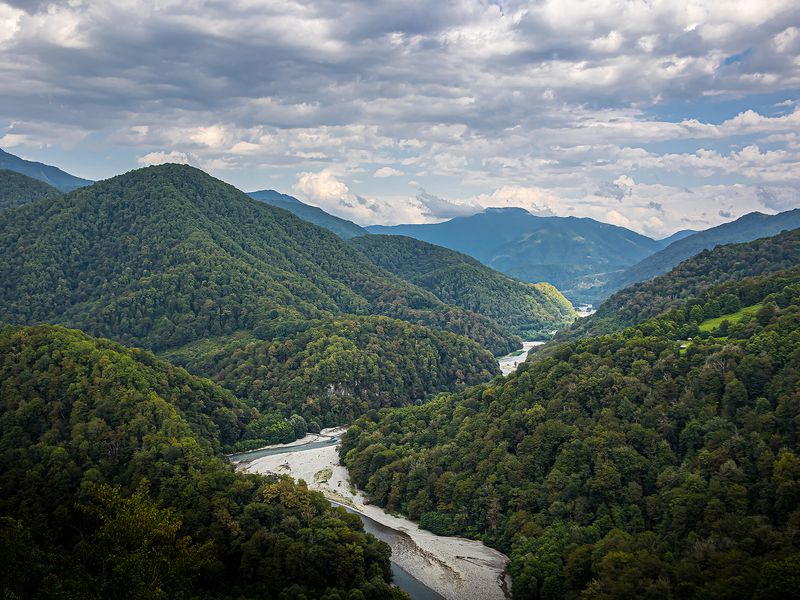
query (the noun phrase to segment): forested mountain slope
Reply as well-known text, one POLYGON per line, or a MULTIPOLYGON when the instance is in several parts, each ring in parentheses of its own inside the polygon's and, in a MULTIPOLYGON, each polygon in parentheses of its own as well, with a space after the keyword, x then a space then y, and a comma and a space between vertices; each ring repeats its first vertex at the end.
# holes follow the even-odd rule
POLYGON ((662 243, 624 228, 586 218, 536 216, 521 208, 493 208, 472 216, 460 217, 438 224, 383 226, 366 227, 370 233, 404 235, 465 253, 477 259, 487 266, 524 281, 551 283, 569 298, 576 301, 584 301, 583 288, 593 284, 595 278, 630 266, 662 248, 662 243))
POLYGON ((521 365, 515 374, 457 394, 445 394, 427 405, 373 413, 358 420, 343 438, 341 455, 354 480, 377 504, 406 513, 436 533, 456 533, 480 538, 510 554, 514 598, 783 598, 796 596, 800 563, 800 339, 800 270, 726 284, 664 316, 616 334, 563 345, 555 356, 521 365))
POLYGON ((390 585, 389 546, 365 534, 358 518, 332 506, 322 495, 282 479, 236 473, 218 448, 240 434, 243 408, 229 392, 144 353, 55 326, 4 328, 0 334, 0 553, 3 566, 0 582, 5 598, 56 599, 93 598, 146 599, 353 598, 401 599, 407 596, 390 585))
POLYGON ((718 246, 712 250, 707 250, 681 263, 668 273, 619 291, 601 305, 596 313, 577 322, 557 335, 557 340, 570 340, 591 335, 610 333, 644 321, 678 305, 687 298, 699 295, 712 286, 724 282, 773 272, 800 265, 800 228, 747 243, 718 246))
POLYGON ((317 207, 306 204, 292 196, 280 193, 274 190, 262 190, 247 193, 252 198, 289 211, 300 218, 332 231, 342 238, 346 239, 367 234, 366 230, 352 222, 330 214, 317 207))
POLYGON ((461 253, 405 236, 381 235, 369 235, 355 238, 349 241, 376 264, 401 278, 433 293, 442 301, 482 314, 503 324, 525 339, 535 339, 549 336, 549 332, 559 329, 573 321, 576 315, 571 303, 552 286, 544 283, 533 284, 512 279, 485 266, 475 259, 461 253))
POLYGON ((92 181, 77 177, 65 172, 58 168, 47 164, 26 160, 4 151, 0 148, 0 169, 5 169, 14 171, 44 182, 54 187, 63 192, 68 192, 81 187, 91 185, 92 181))
POLYGON ((424 398, 426 394, 456 389, 488 379, 499 372, 491 353, 504 354, 518 347, 520 339, 485 317, 441 302, 432 294, 401 280, 371 263, 364 255, 331 232, 304 221, 283 210, 262 203, 196 169, 179 165, 166 165, 134 171, 54 199, 45 200, 0 213, 0 294, 0 321, 16 324, 51 322, 82 328, 90 333, 161 352, 175 351, 174 358, 197 374, 211 376, 260 408, 260 417, 248 427, 247 444, 285 442, 304 434, 307 426, 340 424, 371 407, 394 406, 424 398), (386 331, 398 331, 419 343, 401 348, 386 331), (375 364, 394 374, 392 382, 381 385, 375 364), (249 345, 226 356, 220 353, 243 340, 249 345), (377 315, 387 315, 407 322, 381 321, 377 315), (281 374, 262 381, 264 370, 281 374), (263 352, 270 359, 252 368, 263 352), (295 360, 306 349, 309 360, 295 360))
POLYGON ((648 280, 667 272, 681 262, 705 250, 712 249, 719 245, 746 242, 760 238, 775 235, 785 230, 790 230, 800 227, 800 208, 772 215, 755 212, 745 215, 734 221, 696 233, 673 242, 666 247, 613 277, 600 293, 604 299, 616 291, 627 287, 635 283, 648 280))
POLYGON ((402 406, 443 390, 456 389, 486 381, 498 373, 497 361, 476 343, 451 333, 410 324, 400 320, 377 317, 344 317, 309 325, 307 329, 276 340, 260 340, 250 335, 240 335, 204 340, 167 352, 164 356, 194 372, 207 375, 261 411, 261 417, 248 425, 246 438, 236 446, 239 451, 270 443, 285 442, 295 438, 293 427, 317 431, 321 428, 350 422, 366 410, 402 406))
POLYGON ((256 200, 194 168, 182 165, 163 165, 134 171, 73 192, 52 202, 39 202, 4 212, 0 218, 0 253, 10 258, 0 266, 0 320, 19 324, 49 321, 80 327, 92 333, 163 351, 207 336, 251 330, 264 339, 283 334, 296 322, 344 313, 382 314, 467 335, 499 355, 518 345, 518 340, 487 319, 440 302, 435 296, 385 273, 334 234, 256 200))
POLYGON ((46 183, 11 170, 0 170, 0 211, 38 200, 44 198, 52 198, 62 193, 46 183))

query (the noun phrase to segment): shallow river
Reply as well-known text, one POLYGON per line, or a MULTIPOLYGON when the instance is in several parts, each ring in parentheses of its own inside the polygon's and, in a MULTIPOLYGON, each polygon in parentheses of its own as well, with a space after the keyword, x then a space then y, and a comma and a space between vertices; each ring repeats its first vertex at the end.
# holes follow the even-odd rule
MULTIPOLYGON (((229 459, 239 468, 243 468, 257 460, 265 457, 298 452, 302 452, 337 445, 340 439, 340 435, 331 435, 325 439, 306 443, 266 448, 254 451, 229 455, 229 459)), ((394 584, 410 595, 413 600, 446 600, 442 596, 411 575, 392 560, 391 567, 394 578, 394 584)), ((407 537, 399 532, 345 506, 335 501, 330 504, 343 506, 347 511, 358 515, 364 526, 365 531, 371 534, 395 548, 411 543, 407 537)))

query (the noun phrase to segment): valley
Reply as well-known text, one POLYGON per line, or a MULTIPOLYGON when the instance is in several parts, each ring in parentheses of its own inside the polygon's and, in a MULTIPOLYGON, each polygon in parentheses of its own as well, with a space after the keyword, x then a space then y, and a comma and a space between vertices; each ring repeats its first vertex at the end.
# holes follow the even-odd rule
POLYGON ((230 458, 238 468, 249 472, 279 474, 306 481, 310 489, 322 492, 331 502, 342 505, 358 514, 367 521, 366 527, 377 531, 378 537, 389 544, 392 549, 392 562, 414 581, 409 583, 408 592, 420 585, 432 592, 422 591, 412 597, 416 600, 443 598, 447 600, 505 600, 510 583, 504 574, 507 557, 476 541, 459 538, 438 536, 420 528, 418 524, 396 515, 389 514, 380 508, 367 503, 363 493, 353 487, 346 468, 339 463, 338 447, 344 428, 321 431, 321 436, 331 436, 323 441, 313 441, 306 445, 281 446, 261 449, 255 458, 250 455, 235 455, 230 458))

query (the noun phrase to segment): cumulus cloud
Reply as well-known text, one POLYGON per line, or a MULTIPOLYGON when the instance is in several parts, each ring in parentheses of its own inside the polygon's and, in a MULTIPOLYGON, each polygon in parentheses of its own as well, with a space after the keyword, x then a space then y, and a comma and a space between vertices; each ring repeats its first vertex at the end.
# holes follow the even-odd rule
POLYGON ((199 166, 199 162, 197 158, 187 153, 172 150, 168 152, 162 151, 151 152, 139 157, 137 161, 140 166, 150 166, 169 163, 185 164, 195 166, 199 166))
POLYGON ((376 170, 372 175, 377 178, 382 178, 398 176, 403 175, 403 172, 389 166, 385 166, 376 170))
POLYGON ((315 0, 291 5, 235 0, 202 3, 190 11, 178 0, 80 2, 12 0, 0 3, 0 144, 29 153, 54 146, 82 153, 91 179, 111 174, 80 145, 89 135, 97 155, 112 153, 142 164, 175 160, 201 165, 243 186, 260 174, 278 177, 309 201, 361 221, 435 220, 491 206, 519 205, 536 212, 628 219, 640 231, 668 233, 675 225, 697 227, 720 218, 720 197, 771 210, 795 206, 800 185, 800 110, 796 91, 800 85, 800 5, 794 0, 758 0, 721 3, 710 0, 664 0, 637 2, 562 0, 483 2, 315 0), (393 178, 402 174, 424 189, 448 190, 447 198, 398 192, 393 178), (693 203, 676 221, 670 214, 690 190, 693 203))

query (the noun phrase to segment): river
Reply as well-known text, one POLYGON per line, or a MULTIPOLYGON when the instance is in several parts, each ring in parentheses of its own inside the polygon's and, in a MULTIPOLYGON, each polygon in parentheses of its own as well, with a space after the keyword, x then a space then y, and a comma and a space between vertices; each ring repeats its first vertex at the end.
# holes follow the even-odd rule
POLYGON ((497 360, 503 375, 508 375, 516 370, 519 365, 526 360, 529 351, 534 347, 545 343, 541 341, 524 341, 522 350, 518 350, 507 355, 499 358, 497 360))
POLYGON ((392 568, 395 583, 415 600, 506 600, 511 583, 504 573, 507 557, 477 541, 454 537, 437 536, 419 528, 417 524, 402 517, 386 513, 377 506, 369 505, 361 492, 350 485, 346 468, 339 464, 336 448, 345 427, 323 431, 287 445, 272 446, 252 452, 228 456, 239 470, 247 470, 252 472, 285 474, 297 479, 304 479, 310 488, 320 491, 334 504, 338 504, 359 515, 367 531, 389 544, 392 550, 392 568))

